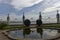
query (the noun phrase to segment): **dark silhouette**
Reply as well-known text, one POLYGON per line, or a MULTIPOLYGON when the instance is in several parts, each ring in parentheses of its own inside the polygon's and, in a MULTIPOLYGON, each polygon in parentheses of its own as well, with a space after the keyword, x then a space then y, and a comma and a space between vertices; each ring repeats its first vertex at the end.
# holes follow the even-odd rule
POLYGON ((29 35, 31 31, 30 28, 25 28, 27 29, 23 29, 23 34, 25 39, 25 35, 29 35))
POLYGON ((7 24, 9 24, 10 18, 8 13, 7 20, 7 24))
POLYGON ((40 13, 39 18, 36 22, 36 23, 39 27, 42 23, 42 18, 41 13, 40 11, 39 15, 40 13))
POLYGON ((37 33, 40 33, 42 39, 43 29, 41 28, 37 28, 37 33))
POLYGON ((59 22, 59 10, 57 10, 57 16, 56 14, 57 22, 58 24, 59 22))
POLYGON ((40 11, 39 16, 39 20, 42 20, 42 16, 40 11))
POLYGON ((60 33, 60 30, 58 30, 58 33, 60 33))
POLYGON ((25 26, 29 26, 30 24, 30 20, 26 19, 24 22, 25 26))
POLYGON ((23 11, 23 18, 22 16, 23 22, 23 24, 25 20, 25 16, 23 11))
POLYGON ((42 23, 42 21, 38 19, 36 22, 36 23, 39 27, 42 23))

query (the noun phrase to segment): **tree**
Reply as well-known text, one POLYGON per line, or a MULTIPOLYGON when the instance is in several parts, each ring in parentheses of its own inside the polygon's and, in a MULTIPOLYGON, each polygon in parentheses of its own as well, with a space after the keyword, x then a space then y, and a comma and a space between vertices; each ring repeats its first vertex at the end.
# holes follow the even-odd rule
POLYGON ((36 22, 36 23, 39 27, 42 23, 42 20, 38 19, 36 22))
POLYGON ((2 29, 6 27, 7 25, 8 24, 3 22, 1 23, 0 24, 0 29, 2 29))
POLYGON ((25 26, 29 26, 30 24, 30 20, 26 19, 24 22, 25 26))

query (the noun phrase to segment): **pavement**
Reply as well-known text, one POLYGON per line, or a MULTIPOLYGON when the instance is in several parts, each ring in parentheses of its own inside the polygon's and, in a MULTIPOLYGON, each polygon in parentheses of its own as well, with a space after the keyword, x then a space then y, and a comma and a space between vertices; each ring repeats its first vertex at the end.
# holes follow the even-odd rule
POLYGON ((8 36, 5 36, 2 32, 6 30, 0 30, 0 40, 11 40, 6 37, 8 36))

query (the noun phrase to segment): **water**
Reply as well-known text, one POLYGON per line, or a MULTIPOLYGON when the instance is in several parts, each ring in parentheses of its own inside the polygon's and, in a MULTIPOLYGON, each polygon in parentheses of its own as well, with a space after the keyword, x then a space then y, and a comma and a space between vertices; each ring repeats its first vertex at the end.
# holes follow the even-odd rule
POLYGON ((10 35, 15 38, 28 38, 37 39, 41 39, 41 38, 45 39, 49 38, 54 37, 59 33, 60 33, 60 30, 47 29, 35 28, 25 28, 27 29, 23 29, 12 31, 9 32, 10 35))

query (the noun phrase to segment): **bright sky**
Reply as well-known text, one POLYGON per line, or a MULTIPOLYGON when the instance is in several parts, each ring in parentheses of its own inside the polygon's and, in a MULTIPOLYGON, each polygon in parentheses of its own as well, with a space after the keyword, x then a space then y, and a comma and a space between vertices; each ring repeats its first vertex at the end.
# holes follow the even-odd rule
POLYGON ((50 22, 48 21, 52 22, 56 22, 56 10, 59 9, 60 11, 60 0, 0 0, 0 19, 6 20, 6 17, 9 12, 11 20, 15 20, 16 17, 18 21, 19 20, 22 20, 22 13, 24 10, 26 18, 31 19, 29 20, 34 20, 34 22, 37 18, 38 19, 39 12, 42 11, 43 21, 46 22, 50 22), (34 17, 33 18, 33 19, 30 18, 34 17), (50 17, 50 19, 47 18, 50 17))

